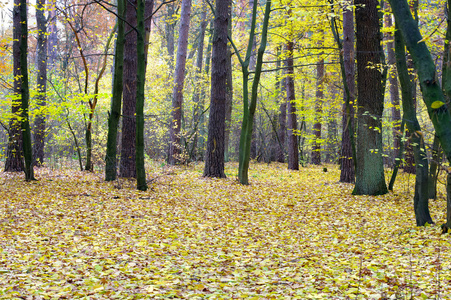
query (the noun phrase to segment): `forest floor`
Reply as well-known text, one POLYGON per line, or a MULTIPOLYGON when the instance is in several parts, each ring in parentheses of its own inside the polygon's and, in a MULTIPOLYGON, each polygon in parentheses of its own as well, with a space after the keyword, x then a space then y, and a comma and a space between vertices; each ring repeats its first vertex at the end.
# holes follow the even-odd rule
POLYGON ((451 234, 442 235, 439 225, 445 221, 446 207, 442 183, 439 199, 430 203, 431 214, 437 225, 416 228, 413 210, 413 194, 414 176, 400 173, 393 193, 375 197, 351 195, 352 185, 338 183, 339 173, 336 166, 328 166, 329 172, 323 172, 323 167, 311 167, 289 172, 283 164, 250 164, 250 186, 241 186, 235 178, 237 163, 226 164, 227 179, 206 179, 201 177, 203 165, 169 168, 156 163, 149 167, 150 189, 146 192, 136 191, 134 181, 126 179, 105 184, 102 174, 44 169, 37 170, 37 182, 24 182, 22 174, 0 173, 0 299, 303 299, 451 299, 451 234))

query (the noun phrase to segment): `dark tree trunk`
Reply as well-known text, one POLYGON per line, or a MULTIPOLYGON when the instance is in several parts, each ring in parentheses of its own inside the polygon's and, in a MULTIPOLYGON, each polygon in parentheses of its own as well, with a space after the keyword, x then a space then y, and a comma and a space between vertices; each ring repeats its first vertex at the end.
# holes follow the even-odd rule
POLYGON ((37 105, 39 110, 34 122, 34 142, 33 146, 34 158, 34 165, 41 167, 44 161, 45 124, 45 115, 44 111, 46 104, 47 71, 47 23, 44 15, 45 9, 45 0, 38 0, 36 4, 36 17, 38 34, 37 39, 37 54, 36 58, 37 72, 37 88, 38 94, 36 98, 37 105))
POLYGON ((344 97, 342 125, 342 136, 340 162, 341 169, 340 176, 340 182, 354 183, 355 177, 353 154, 351 139, 351 134, 354 134, 354 112, 355 90, 355 75, 354 42, 354 17, 353 8, 349 6, 343 12, 343 65, 345 77, 343 79, 347 88, 345 90, 344 97))
MULTIPOLYGON (((413 98, 412 82, 409 77, 407 65, 405 57, 405 45, 401 34, 398 29, 395 33, 395 48, 398 74, 402 92, 402 102, 404 118, 407 120, 406 125, 408 129, 411 133, 413 150, 414 154, 416 171, 415 182, 414 209, 417 226, 422 226, 427 223, 432 224, 433 222, 429 212, 428 203, 428 163, 423 136, 416 114, 415 105, 413 98)), ((398 18, 396 21, 396 28, 398 28, 398 18)))
POLYGON ((137 17, 136 12, 137 0, 126 1, 126 18, 125 33, 126 31, 124 48, 123 93, 122 120, 121 148, 120 167, 120 177, 131 178, 136 178, 136 159, 135 155, 136 135, 136 119, 135 115, 136 109, 136 83, 138 62, 137 59, 137 36, 136 32, 132 27, 136 28, 137 24, 137 17))
POLYGON ((286 61, 286 67, 287 76, 285 80, 286 84, 286 88, 288 111, 287 115, 288 119, 287 125, 288 133, 288 169, 293 170, 299 170, 299 154, 298 147, 297 124, 296 108, 295 99, 294 75, 293 60, 293 42, 287 42, 287 51, 288 53, 286 61))
POLYGON ((182 0, 182 4, 179 36, 178 40, 176 66, 174 77, 174 85, 172 101, 172 117, 170 127, 170 135, 169 156, 168 163, 172 165, 178 164, 182 161, 181 140, 181 125, 182 115, 183 93, 185 74, 185 69, 188 46, 188 40, 191 12, 191 0, 182 0))
MULTIPOLYGON (((146 58, 146 52, 147 48, 146 43, 148 39, 145 23, 145 18, 152 16, 145 13, 149 10, 152 14, 153 6, 153 0, 138 0, 137 13, 137 57, 139 64, 138 63, 136 83, 137 84, 136 105, 136 165, 137 185, 137 189, 141 191, 146 191, 147 187, 144 156, 144 98, 145 88, 146 58), (145 7, 149 5, 152 7, 145 7)), ((148 31, 150 33, 150 27, 148 31)))
POLYGON ((211 91, 211 97, 208 133, 207 148, 205 156, 205 166, 203 176, 208 177, 214 177, 225 178, 224 167, 225 122, 227 90, 227 71, 228 67, 227 62, 227 56, 228 52, 227 47, 229 4, 228 0, 216 1, 216 11, 215 15, 212 60, 211 91))
POLYGON ((322 111, 322 103, 324 95, 323 90, 324 66, 324 59, 320 59, 317 65, 317 79, 316 90, 315 113, 315 122, 313 128, 314 140, 313 144, 312 157, 312 164, 319 165, 321 164, 321 145, 319 140, 321 139, 322 127, 321 117, 322 111))
MULTIPOLYGON (((126 2, 126 19, 125 32, 126 32, 124 48, 124 67, 122 121, 121 149, 120 168, 120 177, 131 178, 136 178, 136 106, 137 84, 136 80, 137 76, 138 61, 137 54, 137 36, 136 31, 130 26, 137 27, 137 16, 136 14, 137 0, 131 0, 126 2)), ((145 5, 145 28, 150 30, 151 17, 153 5, 153 0, 146 0, 145 5)), ((146 31, 145 42, 147 44, 148 35, 146 31)))
POLYGON ((432 158, 430 164, 428 183, 428 195, 429 199, 433 199, 435 200, 437 196, 437 181, 440 169, 440 165, 442 158, 443 154, 440 145, 437 135, 434 135, 434 137, 432 149, 432 158))
POLYGON ((21 122, 23 154, 25 162, 25 180, 35 180, 34 176, 31 131, 29 121, 29 95, 28 72, 28 33, 27 10, 27 0, 20 0, 20 18, 21 24, 20 47, 20 64, 21 76, 20 80, 21 102, 21 122))
POLYGON ((357 47, 358 93, 358 110, 357 145, 357 159, 356 184, 353 193, 359 195, 377 195, 384 194, 388 192, 384 177, 382 137, 382 121, 381 121, 383 110, 382 85, 382 73, 376 68, 369 68, 370 65, 379 65, 381 58, 380 54, 381 44, 381 40, 378 9, 379 1, 375 0, 364 1, 362 0, 356 0, 356 43, 357 47))
POLYGON ((117 173, 117 135, 120 117, 122 101, 124 60, 125 24, 123 20, 125 16, 125 9, 126 5, 125 0, 118 0, 117 5, 117 11, 118 15, 117 22, 117 32, 114 62, 113 87, 110 111, 108 122, 108 134, 106 155, 105 176, 105 181, 112 181, 116 179, 117 173))
MULTIPOLYGON (((23 162, 22 141, 21 123, 19 120, 19 116, 21 105, 21 101, 18 96, 12 103, 12 112, 13 116, 9 124, 9 136, 7 150, 7 155, 5 165, 5 172, 19 172, 24 170, 23 162)), ((21 55, 21 50, 20 46, 21 34, 20 0, 14 0, 13 17, 13 60, 14 90, 14 94, 19 95, 21 94, 21 77, 22 71, 20 63, 21 55)))

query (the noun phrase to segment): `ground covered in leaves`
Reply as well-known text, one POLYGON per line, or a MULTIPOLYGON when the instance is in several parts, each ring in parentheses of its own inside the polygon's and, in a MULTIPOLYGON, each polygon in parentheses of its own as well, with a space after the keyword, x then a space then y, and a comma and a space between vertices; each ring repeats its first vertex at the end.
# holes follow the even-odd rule
MULTIPOLYGON (((414 177, 401 174, 394 193, 377 197, 351 196, 352 185, 338 183, 339 171, 331 165, 328 172, 312 167, 289 172, 283 164, 252 164, 250 171, 251 186, 241 186, 235 179, 237 164, 229 164, 226 171, 228 179, 215 180, 202 178, 202 165, 170 169, 154 166, 149 170, 150 188, 147 192, 135 191, 134 182, 127 180, 105 183, 101 174, 84 173, 73 171, 38 170, 38 182, 24 182, 23 175, 1 173, 0 178, 0 299, 235 299, 451 299, 451 235, 441 235, 439 225, 416 228, 412 200, 414 177)), ((440 224, 445 221, 445 202, 443 196, 430 204, 433 220, 440 224)))

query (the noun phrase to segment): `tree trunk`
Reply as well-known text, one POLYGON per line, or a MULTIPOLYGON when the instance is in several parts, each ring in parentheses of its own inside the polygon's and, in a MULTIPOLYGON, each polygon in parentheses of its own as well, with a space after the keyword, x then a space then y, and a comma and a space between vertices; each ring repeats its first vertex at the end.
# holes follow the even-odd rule
MULTIPOLYGON (((136 102, 136 163, 137 185, 137 189, 143 191, 147 190, 144 155, 144 103, 145 83, 146 63, 138 63, 136 83, 137 87, 136 102)), ((145 6, 149 5, 153 7, 153 0, 151 2, 144 0, 138 0, 137 13, 137 56, 138 62, 146 62, 146 37, 145 16, 147 18, 145 6)), ((151 8, 149 12, 153 12, 151 8)))
POLYGON ((277 149, 277 161, 283 163, 285 162, 285 139, 287 132, 286 124, 287 106, 286 91, 285 93, 286 87, 286 79, 282 78, 279 83, 281 91, 280 94, 284 96, 280 98, 279 112, 278 125, 279 123, 278 131, 279 143, 277 149))
POLYGON ((174 165, 182 162, 182 158, 181 143, 180 144, 181 136, 182 104, 183 104, 183 91, 185 75, 185 69, 188 46, 188 38, 191 13, 191 0, 182 0, 182 4, 180 24, 177 53, 176 65, 174 77, 174 85, 172 101, 172 111, 171 113, 172 117, 170 125, 170 135, 169 156, 168 163, 174 165))
MULTIPOLYGON (((397 76, 396 67, 396 60, 394 50, 394 46, 393 33, 386 36, 387 44, 388 62, 390 70, 388 74, 390 89, 390 96, 392 107, 392 120, 393 127, 392 132, 393 142, 392 156, 393 158, 392 163, 393 165, 397 162, 394 160, 397 156, 399 151, 400 145, 400 133, 401 117, 400 110, 399 93, 397 76)), ((393 18, 391 14, 387 14, 386 17, 386 27, 393 27, 393 18)))
MULTIPOLYGON (((120 177, 129 178, 136 178, 136 173, 136 106, 137 84, 136 80, 137 76, 138 61, 137 54, 137 36, 136 32, 137 20, 136 10, 137 4, 137 0, 131 0, 126 2, 126 19, 125 32, 126 32, 124 48, 124 69, 122 119, 121 153, 120 164, 120 177)), ((146 0, 145 7, 145 28, 150 28, 151 18, 146 16, 152 16, 153 0, 146 0)), ((145 36, 147 44, 148 33, 145 36)))
POLYGON ((317 65, 317 79, 316 90, 315 113, 315 122, 313 128, 314 139, 313 143, 312 158, 312 164, 317 165, 321 165, 321 145, 320 143, 322 127, 321 119, 322 109, 322 103, 324 95, 323 90, 323 84, 322 84, 324 76, 324 59, 321 58, 317 65))
POLYGON ((21 97, 21 126, 23 141, 23 151, 25 163, 25 180, 34 180, 33 159, 31 135, 29 120, 29 94, 28 71, 28 33, 27 10, 27 0, 20 0, 20 18, 21 24, 20 47, 20 59, 21 81, 20 85, 21 97))
POLYGON ((208 177, 214 177, 225 178, 224 167, 225 124, 226 105, 227 95, 227 79, 228 69, 227 58, 228 50, 227 44, 229 13, 229 0, 216 1, 212 59, 211 92, 210 114, 209 119, 207 147, 205 158, 205 166, 203 176, 208 177))
POLYGON ((266 1, 265 11, 261 35, 261 43, 257 55, 257 62, 252 87, 251 95, 249 104, 248 89, 249 67, 249 60, 251 56, 253 44, 252 42, 255 35, 255 26, 257 14, 257 2, 254 3, 252 15, 252 21, 250 34, 246 56, 245 60, 242 59, 235 47, 235 49, 242 67, 243 77, 243 119, 240 138, 239 157, 239 165, 238 176, 241 184, 248 184, 248 173, 250 157, 250 152, 253 127, 254 114, 256 109, 258 88, 262 69, 263 57, 267 43, 267 36, 270 12, 271 12, 271 0, 266 1))
POLYGON ((293 170, 299 170, 299 158, 297 132, 297 118, 296 114, 295 93, 294 81, 293 54, 293 42, 287 42, 287 51, 288 53, 286 61, 286 68, 287 76, 285 80, 286 84, 286 88, 288 111, 287 116, 288 120, 287 124, 288 134, 288 169, 293 170))
POLYGON ((47 43, 48 49, 48 68, 51 77, 51 71, 55 69, 55 65, 57 58, 58 48, 58 35, 56 23, 57 22, 56 15, 57 17, 55 6, 56 8, 56 0, 48 0, 48 7, 53 8, 48 10, 48 26, 47 30, 48 34, 48 39, 47 43))
POLYGON ((437 196, 436 191, 437 193, 437 181, 440 170, 441 169, 439 169, 442 158, 442 153, 439 141, 437 135, 434 135, 434 137, 432 149, 432 158, 430 164, 428 183, 428 197, 429 199, 433 199, 435 200, 437 196))
POLYGON ((412 57, 418 76, 424 100, 431 120, 433 124, 445 155, 450 162, 451 159, 451 117, 442 91, 438 81, 434 62, 426 45, 423 40, 417 24, 412 17, 408 4, 405 0, 390 0, 393 12, 395 16, 396 22, 401 32, 407 47, 412 57))
MULTIPOLYGON (((230 137, 232 117, 233 99, 233 84, 232 55, 232 51, 230 43, 228 43, 227 50, 227 74, 226 97, 226 113, 225 141, 225 150, 224 157, 226 162, 228 162, 230 158, 229 149, 230 137)), ((233 2, 229 0, 228 17, 228 36, 232 37, 232 8, 233 2)))
POLYGON ((382 73, 376 68, 369 68, 370 65, 376 66, 380 64, 381 37, 380 33, 378 9, 379 1, 375 0, 366 1, 360 0, 356 0, 356 37, 357 53, 358 87, 358 110, 357 145, 357 154, 356 184, 353 193, 357 195, 380 195, 388 192, 384 177, 382 137, 382 121, 381 121, 383 110, 382 85, 382 73))
POLYGON ((355 90, 355 72, 354 49, 354 15, 352 6, 348 6, 343 12, 343 62, 344 76, 343 80, 346 86, 344 95, 342 127, 342 136, 340 162, 341 169, 340 176, 340 182, 354 183, 355 179, 355 175, 352 145, 351 138, 354 134, 354 112, 355 90))
POLYGON ((36 7, 36 18, 38 34, 37 37, 36 63, 37 73, 37 89, 38 93, 36 100, 38 108, 38 112, 34 122, 34 142, 33 146, 34 158, 34 165, 40 168, 43 164, 44 158, 45 122, 46 91, 47 83, 47 23, 44 15, 45 9, 45 0, 37 0, 36 7))
MULTIPOLYGON (((5 165, 5 172, 19 172, 24 170, 23 162, 22 141, 21 123, 19 120, 19 116, 21 104, 20 96, 12 101, 12 119, 10 120, 8 133, 9 135, 7 150, 7 155, 5 165)), ((14 86, 14 95, 21 95, 21 77, 22 71, 20 63, 21 55, 20 41, 21 39, 21 26, 20 3, 21 0, 14 0, 13 17, 13 64, 14 86)))
POLYGON ((108 132, 106 156, 105 161, 106 161, 105 170, 105 181, 111 181, 116 180, 117 172, 117 135, 120 117, 122 101, 124 60, 125 24, 123 20, 125 17, 125 11, 126 5, 125 0, 118 0, 117 5, 117 11, 118 15, 117 22, 117 31, 114 62, 113 87, 111 102, 110 112, 108 120, 108 132))
MULTIPOLYGON (((416 171, 415 184, 414 207, 417 226, 422 226, 427 223, 432 224, 433 222, 429 212, 428 203, 428 162, 424 143, 423 134, 416 115, 415 105, 413 99, 412 86, 412 82, 409 77, 405 53, 405 47, 403 39, 399 30, 395 30, 395 46, 396 58, 399 80, 401 85, 403 113, 405 119, 407 120, 406 125, 409 131, 411 132, 412 144, 414 154, 416 171)), ((396 20, 396 28, 398 28, 398 20, 396 20)))

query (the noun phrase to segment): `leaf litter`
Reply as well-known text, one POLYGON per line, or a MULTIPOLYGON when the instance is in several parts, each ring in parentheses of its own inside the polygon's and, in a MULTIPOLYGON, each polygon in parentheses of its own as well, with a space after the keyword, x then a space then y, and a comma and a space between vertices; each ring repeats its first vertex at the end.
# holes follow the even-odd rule
MULTIPOLYGON (((202 179, 202 165, 174 168, 169 171, 154 166, 148 171, 154 179, 148 192, 136 192, 133 180, 120 180, 105 184, 100 174, 65 171, 38 170, 38 182, 24 182, 22 175, 2 173, 0 177, 0 299, 300 299, 445 299, 451 295, 451 238, 449 234, 441 235, 439 226, 415 227, 412 198, 414 177, 400 174, 394 193, 376 197, 350 195, 353 185, 338 183, 339 173, 332 165, 326 173, 320 167, 309 167, 296 172, 286 170, 283 164, 251 164, 251 186, 241 186, 234 177, 237 164, 226 164, 227 179, 202 179)), ((438 224, 445 220, 446 205, 442 189, 439 200, 429 202, 433 218, 438 224)))

